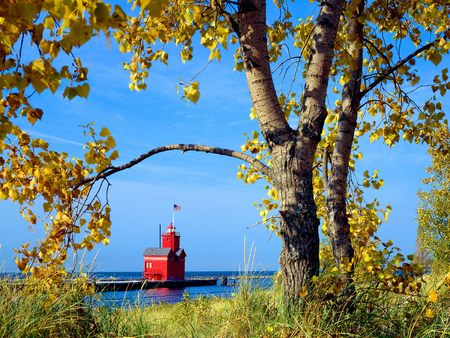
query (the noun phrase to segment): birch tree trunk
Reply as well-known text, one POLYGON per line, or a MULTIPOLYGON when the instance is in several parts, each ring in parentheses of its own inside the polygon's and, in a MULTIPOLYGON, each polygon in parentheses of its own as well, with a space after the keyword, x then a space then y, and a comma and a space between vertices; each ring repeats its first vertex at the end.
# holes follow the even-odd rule
POLYGON ((283 276, 285 297, 293 302, 298 302, 300 291, 308 285, 311 278, 319 273, 319 239, 318 230, 319 222, 313 197, 313 186, 312 181, 313 163, 317 145, 320 140, 326 113, 325 101, 337 30, 344 3, 343 0, 322 1, 321 9, 313 35, 312 51, 308 67, 303 101, 304 105, 296 131, 290 127, 279 105, 270 68, 267 41, 266 15, 265 0, 241 0, 239 4, 238 22, 240 42, 245 64, 246 75, 252 100, 262 133, 269 147, 272 157, 272 179, 280 197, 280 205, 282 248, 280 263, 283 276))
MULTIPOLYGON (((361 83, 363 54, 363 26, 358 19, 362 14, 365 5, 364 0, 356 0, 354 6, 353 14, 349 24, 349 36, 351 40, 349 51, 353 59, 350 72, 351 76, 349 82, 344 85, 342 96, 342 109, 339 115, 338 128, 337 136, 332 156, 330 175, 327 188, 327 211, 330 224, 329 231, 335 264, 338 268, 342 264, 350 264, 354 255, 354 250, 351 243, 350 232, 350 227, 346 207, 346 201, 349 166, 350 157, 351 153, 361 97, 360 87, 361 83)), ((351 279, 351 271, 347 276, 351 279)))

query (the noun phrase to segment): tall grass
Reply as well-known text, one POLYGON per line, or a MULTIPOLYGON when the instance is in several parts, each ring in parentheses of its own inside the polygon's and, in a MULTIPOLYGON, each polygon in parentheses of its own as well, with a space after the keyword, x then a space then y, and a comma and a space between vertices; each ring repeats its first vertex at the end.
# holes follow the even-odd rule
POLYGON ((306 294, 301 304, 293 306, 283 301, 279 285, 275 282, 274 288, 268 290, 260 288, 244 278, 234 297, 229 299, 205 298, 189 299, 188 294, 181 303, 173 304, 156 304, 149 306, 130 305, 117 308, 107 307, 92 307, 85 303, 84 297, 80 296, 81 289, 75 284, 68 284, 61 288, 59 297, 54 297, 38 286, 34 285, 14 286, 11 282, 1 281, 0 286, 0 337, 208 337, 427 337, 450 337, 450 301, 448 287, 441 284, 438 302, 430 301, 427 295, 428 289, 437 286, 439 282, 429 282, 423 292, 424 296, 407 296, 360 285, 351 299, 340 299, 319 289, 306 294), (345 308, 345 304, 352 304, 351 311, 345 308))
POLYGON ((0 337, 86 337, 95 332, 95 322, 91 314, 91 310, 84 302, 84 298, 80 287, 76 284, 69 283, 61 286, 58 293, 48 292, 48 288, 41 283, 8 279, 0 279, 0 337))
POLYGON ((103 331, 104 336, 207 337, 441 337, 450 336, 450 304, 448 292, 441 292, 439 301, 435 303, 430 302, 427 296, 408 296, 361 286, 347 303, 352 305, 352 311, 344 309, 343 302, 324 293, 319 290, 306 296, 301 304, 294 307, 283 302, 279 289, 266 290, 255 287, 248 283, 244 283, 232 299, 203 298, 191 300, 187 299, 177 304, 163 304, 142 308, 138 307, 114 310, 108 309, 100 310, 98 322, 104 323, 110 331, 103 331), (427 317, 425 309, 432 309, 432 315, 427 317))
POLYGON ((283 302, 279 289, 264 290, 246 282, 242 284, 234 297, 230 299, 200 298, 191 300, 187 298, 180 303, 155 305, 147 307, 132 307, 115 309, 99 308, 95 319, 102 327, 101 331, 103 336, 113 337, 118 336, 153 337, 441 337, 450 336, 450 305, 448 294, 442 292, 438 302, 431 304, 426 296, 407 296, 369 288, 359 288, 351 300, 352 308, 351 312, 342 308, 342 301, 318 291, 307 295, 301 304, 294 307, 283 302), (432 316, 427 317, 426 312, 428 308, 433 310, 432 316))

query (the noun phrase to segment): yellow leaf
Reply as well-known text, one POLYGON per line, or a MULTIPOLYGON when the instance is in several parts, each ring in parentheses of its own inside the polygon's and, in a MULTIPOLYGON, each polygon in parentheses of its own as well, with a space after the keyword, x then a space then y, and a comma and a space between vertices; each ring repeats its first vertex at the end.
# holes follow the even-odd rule
POLYGON ((157 17, 161 16, 162 13, 164 9, 165 9, 169 2, 168 0, 141 0, 140 3, 142 10, 148 10, 150 15, 150 16, 157 17))
POLYGON ((440 26, 439 28, 437 28, 435 32, 436 34, 442 32, 446 30, 446 29, 445 25, 440 26))
POLYGON ((110 158, 112 160, 116 160, 119 156, 119 154, 117 150, 115 150, 111 153, 110 158))
POLYGON ((389 212, 390 211, 387 211, 383 213, 384 218, 385 222, 388 222, 389 212))
POLYGON ((78 95, 78 96, 86 98, 88 95, 90 91, 90 89, 89 84, 85 83, 85 84, 76 87, 76 91, 78 95))
POLYGON ((50 48, 49 52, 50 54, 53 59, 56 58, 59 52, 60 48, 58 44, 56 43, 52 43, 51 45, 50 43, 50 48))
POLYGON ((350 75, 349 73, 344 73, 341 77, 339 81, 339 83, 343 86, 349 81, 351 76, 350 75))
POLYGON ((16 265, 18 266, 19 270, 23 271, 25 269, 27 262, 25 259, 22 259, 20 260, 16 258, 16 265))
POLYGON ((9 195, 2 190, 0 190, 0 199, 2 200, 6 200, 8 196, 9 195))
POLYGON ((218 49, 213 50, 210 54, 209 59, 210 60, 211 60, 215 58, 216 59, 220 61, 221 57, 220 50, 218 49))
POLYGON ((305 288, 303 288, 299 293, 299 294, 301 298, 305 298, 308 294, 308 290, 305 288))
POLYGON ((18 199, 19 195, 17 191, 14 189, 10 189, 8 193, 9 198, 14 201, 18 199))
POLYGON ((186 87, 184 87, 184 96, 189 100, 195 103, 199 100, 200 94, 199 89, 198 91, 199 85, 198 81, 191 83, 190 86, 186 87))
POLYGON ((420 77, 419 76, 415 76, 410 82, 410 85, 413 86, 417 84, 420 80, 420 77))
POLYGON ((429 301, 433 302, 434 303, 438 301, 439 297, 436 291, 435 290, 431 290, 429 293, 428 297, 429 301))
POLYGON ((105 142, 105 145, 109 148, 114 148, 116 145, 114 138, 112 136, 108 136, 105 142))
POLYGON ((53 206, 49 203, 44 203, 43 206, 44 211, 47 212, 51 211, 52 207, 53 206))
POLYGON ((109 130, 107 129, 109 128, 103 127, 101 130, 99 135, 103 137, 106 137, 111 135, 109 130))
POLYGON ((254 107, 252 107, 250 111, 249 117, 251 118, 249 119, 253 119, 252 120, 256 118, 256 111, 254 107))
POLYGON ((442 55, 436 52, 436 53, 430 55, 428 58, 435 66, 438 66, 440 63, 442 59, 442 55))
POLYGON ((54 27, 54 21, 52 17, 51 16, 47 16, 44 20, 44 27, 48 29, 53 29, 54 27))

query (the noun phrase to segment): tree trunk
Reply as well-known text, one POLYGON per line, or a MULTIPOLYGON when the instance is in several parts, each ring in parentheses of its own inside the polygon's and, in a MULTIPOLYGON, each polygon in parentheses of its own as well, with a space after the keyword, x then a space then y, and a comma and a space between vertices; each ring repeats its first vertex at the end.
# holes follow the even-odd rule
POLYGON ((328 216, 330 224, 329 231, 335 263, 338 268, 343 264, 351 264, 347 274, 350 281, 352 277, 352 260, 354 256, 354 250, 351 243, 349 222, 347 214, 346 202, 348 179, 349 164, 360 103, 361 96, 360 90, 362 71, 363 49, 363 26, 358 19, 362 14, 365 5, 364 0, 360 0, 359 4, 355 6, 349 24, 349 35, 351 42, 349 52, 353 58, 353 62, 351 70, 351 77, 348 83, 344 85, 342 96, 343 105, 339 116, 338 127, 338 131, 332 158, 332 164, 327 189, 327 204, 328 216))
POLYGON ((312 277, 319 274, 319 236, 318 231, 319 221, 316 214, 316 207, 313 196, 312 177, 312 170, 306 171, 302 168, 301 161, 296 155, 295 144, 291 143, 283 147, 278 147, 272 152, 273 174, 280 199, 280 211, 281 221, 280 230, 282 241, 282 249, 280 257, 280 264, 283 277, 285 297, 293 303, 298 302, 300 291, 309 286, 312 277))
MULTIPOLYGON (((321 8, 314 31, 311 49, 311 56, 306 74, 306 81, 304 91, 302 112, 301 112, 297 129, 294 154, 297 166, 293 168, 293 173, 297 175, 297 188, 296 195, 291 197, 293 200, 297 199, 297 205, 295 209, 295 214, 300 222, 301 227, 297 228, 290 224, 290 219, 296 219, 290 215, 289 219, 282 217, 290 231, 287 234, 288 239, 283 241, 282 261, 287 260, 295 254, 299 255, 301 264, 301 258, 308 257, 315 263, 308 266, 311 276, 319 273, 319 241, 318 230, 319 222, 316 212, 316 206, 314 201, 312 180, 314 160, 327 112, 325 102, 327 95, 328 81, 334 54, 334 48, 340 16, 343 10, 345 1, 341 0, 327 0, 321 2, 321 8), (294 242, 289 236, 297 234, 301 236, 301 242, 297 244, 297 252, 293 251, 290 246, 294 242)), ((289 266, 281 268, 287 270, 284 274, 287 286, 289 281, 289 266)), ((300 289, 296 286, 295 290, 287 290, 288 295, 297 292, 297 299, 300 289)), ((291 204, 287 204, 288 209, 291 204)), ((280 213, 284 212, 280 208, 280 213)))
POLYGON ((312 175, 314 158, 326 115, 325 101, 339 19, 345 0, 323 0, 313 35, 312 51, 308 66, 302 112, 297 130, 293 130, 289 125, 279 104, 271 73, 267 45, 266 11, 265 0, 241 0, 239 4, 238 21, 238 33, 244 60, 247 80, 252 100, 262 133, 271 152, 273 165, 271 177, 280 197, 280 207, 282 247, 280 262, 283 278, 285 295, 290 302, 298 302, 300 293, 310 282, 312 277, 319 273, 319 239, 318 230, 319 222, 313 197, 312 175))

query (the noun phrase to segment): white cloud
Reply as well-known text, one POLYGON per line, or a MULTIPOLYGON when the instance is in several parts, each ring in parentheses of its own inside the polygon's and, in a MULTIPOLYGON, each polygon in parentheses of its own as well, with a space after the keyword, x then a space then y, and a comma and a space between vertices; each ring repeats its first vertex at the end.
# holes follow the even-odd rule
POLYGON ((64 138, 45 133, 38 132, 31 130, 25 130, 27 133, 31 135, 31 136, 44 138, 46 140, 52 140, 58 143, 69 144, 80 146, 83 146, 84 144, 80 142, 72 140, 73 139, 64 138))

